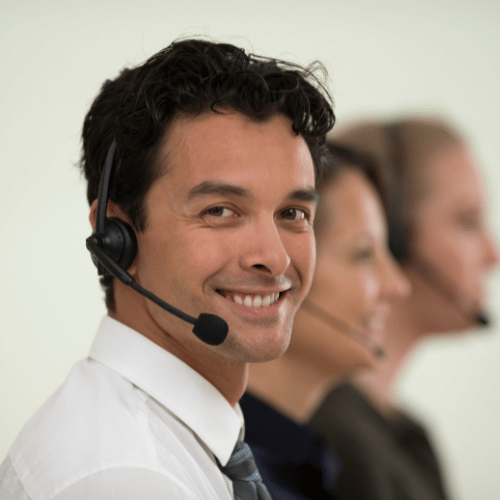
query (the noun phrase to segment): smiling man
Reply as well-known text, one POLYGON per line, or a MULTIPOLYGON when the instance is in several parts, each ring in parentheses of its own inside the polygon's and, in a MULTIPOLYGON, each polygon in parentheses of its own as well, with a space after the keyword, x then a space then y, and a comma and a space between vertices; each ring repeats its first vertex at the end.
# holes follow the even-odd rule
POLYGON ((287 349, 294 315, 310 286, 314 264, 313 221, 317 199, 315 184, 321 172, 324 136, 333 127, 334 117, 327 92, 310 69, 248 54, 232 45, 196 40, 177 41, 138 67, 122 71, 118 77, 105 83, 84 121, 82 166, 87 180, 91 224, 97 231, 89 247, 100 267, 108 312, 101 322, 88 358, 76 364, 66 381, 26 425, 0 468, 0 497, 10 499, 224 499, 270 499, 261 481, 249 449, 243 442, 243 421, 238 402, 246 387, 249 362, 263 362, 280 356, 287 349), (222 318, 229 326, 224 342, 211 342, 204 333, 195 335, 190 324, 166 311, 165 301, 195 318, 202 312, 222 318), (108 229, 115 224, 125 228, 118 245, 123 259, 108 248, 108 229))

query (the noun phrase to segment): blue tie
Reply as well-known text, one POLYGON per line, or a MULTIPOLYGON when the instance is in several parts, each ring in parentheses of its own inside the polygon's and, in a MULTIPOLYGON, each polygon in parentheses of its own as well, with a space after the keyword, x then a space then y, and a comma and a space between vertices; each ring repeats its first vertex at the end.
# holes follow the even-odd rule
POLYGON ((250 447, 241 440, 237 442, 232 454, 226 466, 220 466, 222 472, 230 478, 233 482, 234 500, 272 500, 259 472, 250 447))

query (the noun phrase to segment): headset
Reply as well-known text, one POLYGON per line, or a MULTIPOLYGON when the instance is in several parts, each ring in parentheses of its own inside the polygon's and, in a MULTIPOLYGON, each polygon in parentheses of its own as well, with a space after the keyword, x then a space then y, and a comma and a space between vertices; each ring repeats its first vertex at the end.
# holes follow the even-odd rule
POLYGON ((412 251, 410 233, 408 225, 408 216, 405 209, 405 200, 408 196, 408 180, 405 174, 404 144, 402 136, 401 122, 395 121, 384 126, 384 130, 389 146, 390 185, 388 191, 390 195, 387 201, 388 237, 390 251, 399 263, 406 262, 413 268, 436 290, 462 314, 473 323, 479 326, 488 326, 491 322, 487 313, 481 310, 467 310, 463 303, 469 303, 466 297, 437 266, 430 262, 423 256, 412 251))
POLYGON ((186 322, 193 324, 193 333, 201 340, 207 344, 216 346, 221 344, 226 338, 228 333, 228 325, 223 319, 213 314, 201 313, 198 318, 194 318, 162 300, 151 292, 140 286, 127 271, 135 259, 137 252, 137 241, 134 230, 131 226, 120 219, 106 217, 110 181, 112 173, 113 162, 117 146, 116 140, 113 140, 107 154, 104 167, 101 176, 98 193, 95 230, 91 236, 86 239, 86 247, 90 251, 92 259, 98 270, 98 276, 110 275, 122 282, 170 313, 186 322))
POLYGON ((383 347, 371 339, 363 330, 352 325, 332 314, 306 298, 303 302, 301 307, 310 314, 329 326, 345 335, 366 348, 376 358, 383 358, 385 355, 385 351, 383 347))

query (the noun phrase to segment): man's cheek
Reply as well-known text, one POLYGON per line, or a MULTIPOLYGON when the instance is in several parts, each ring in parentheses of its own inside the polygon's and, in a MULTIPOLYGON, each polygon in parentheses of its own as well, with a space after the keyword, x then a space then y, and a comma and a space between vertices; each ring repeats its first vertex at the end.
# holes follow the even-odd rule
POLYGON ((217 238, 206 238, 193 244, 190 248, 186 248, 184 254, 185 258, 190 262, 192 266, 195 266, 199 273, 208 276, 222 269, 230 261, 235 258, 235 253, 238 249, 228 244, 227 239, 225 242, 222 236, 217 238))

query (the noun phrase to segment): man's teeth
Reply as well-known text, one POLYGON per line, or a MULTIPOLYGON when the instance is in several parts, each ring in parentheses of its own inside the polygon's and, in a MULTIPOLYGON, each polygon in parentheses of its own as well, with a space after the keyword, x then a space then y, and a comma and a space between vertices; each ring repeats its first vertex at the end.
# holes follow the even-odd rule
POLYGON ((235 302, 240 305, 244 305, 247 307, 251 307, 255 308, 262 307, 266 307, 274 304, 279 298, 279 292, 277 292, 263 296, 257 295, 241 295, 233 293, 228 292, 224 293, 226 298, 235 302))

